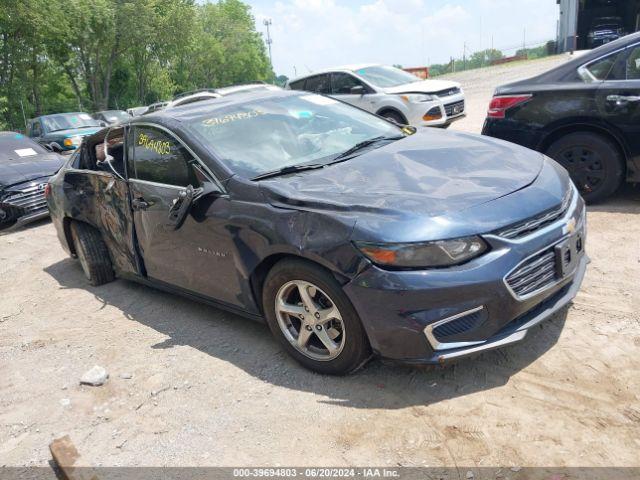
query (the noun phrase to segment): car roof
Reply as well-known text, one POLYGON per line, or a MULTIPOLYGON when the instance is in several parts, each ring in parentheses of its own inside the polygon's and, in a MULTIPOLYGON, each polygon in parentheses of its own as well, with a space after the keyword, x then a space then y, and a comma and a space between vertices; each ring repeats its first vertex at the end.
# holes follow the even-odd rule
POLYGON ((239 92, 257 90, 277 90, 281 88, 279 86, 263 83, 250 83, 252 84, 234 85, 220 88, 215 91, 223 96, 226 95, 235 94, 239 92))
POLYGON ((166 107, 167 109, 174 108, 190 103, 194 103, 196 101, 203 101, 209 99, 216 98, 220 98, 221 95, 212 91, 203 91, 186 95, 176 98, 167 104, 166 107))
POLYGON ((261 89, 259 90, 250 90, 238 92, 232 95, 209 99, 186 104, 169 109, 158 110, 142 117, 135 117, 129 122, 132 124, 156 121, 160 123, 165 123, 169 120, 174 120, 181 121, 201 116, 234 105, 241 105, 249 101, 290 96, 308 95, 308 92, 300 92, 282 89, 276 90, 261 89))
POLYGON ((620 50, 640 41, 640 32, 636 32, 613 41, 583 54, 577 55, 572 59, 541 74, 533 77, 517 81, 499 86, 497 90, 501 94, 514 92, 513 88, 521 88, 533 84, 549 84, 563 81, 564 78, 571 75, 581 66, 620 50))
POLYGON ((363 63, 361 64, 350 64, 323 69, 319 70, 303 75, 294 78, 289 80, 288 83, 292 83, 304 79, 318 75, 325 74, 333 72, 354 72, 361 69, 370 67, 383 66, 382 64, 368 63, 363 63))

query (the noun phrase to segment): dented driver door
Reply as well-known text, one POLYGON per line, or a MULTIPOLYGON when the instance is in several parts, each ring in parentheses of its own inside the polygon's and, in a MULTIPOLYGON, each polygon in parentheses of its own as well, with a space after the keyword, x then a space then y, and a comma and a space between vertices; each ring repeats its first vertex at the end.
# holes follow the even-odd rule
POLYGON ((129 161, 131 204, 139 250, 149 279, 176 287, 227 303, 238 305, 238 281, 230 272, 235 271, 232 256, 227 254, 230 236, 227 224, 229 199, 217 198, 208 202, 206 207, 201 204, 193 205, 181 225, 176 225, 173 215, 190 188, 197 189, 201 186, 191 153, 169 132, 158 127, 135 125, 130 136, 129 161), (207 208, 207 215, 197 216, 203 208, 207 208))

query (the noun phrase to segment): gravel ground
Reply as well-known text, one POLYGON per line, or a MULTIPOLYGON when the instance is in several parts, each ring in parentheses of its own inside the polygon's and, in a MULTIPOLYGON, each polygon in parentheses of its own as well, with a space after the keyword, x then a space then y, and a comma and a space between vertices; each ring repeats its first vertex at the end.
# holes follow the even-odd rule
MULTIPOLYGON (((384 366, 376 360, 358 374, 344 378, 323 377, 300 368, 279 349, 265 326, 216 309, 122 280, 97 288, 87 285, 79 265, 63 253, 51 224, 46 221, 0 237, 0 466, 48 465, 50 440, 68 433, 86 465, 223 466, 267 465, 504 466, 637 466, 640 443, 640 313, 640 221, 640 192, 629 187, 602 205, 589 209, 587 250, 592 259, 583 287, 572 306, 532 332, 523 343, 439 371, 384 366), (78 384, 82 375, 96 364, 107 369, 111 377, 99 387, 78 384)), ((468 95, 469 116, 452 128, 478 132, 495 84, 541 72, 565 58, 555 58, 457 74, 468 95)))

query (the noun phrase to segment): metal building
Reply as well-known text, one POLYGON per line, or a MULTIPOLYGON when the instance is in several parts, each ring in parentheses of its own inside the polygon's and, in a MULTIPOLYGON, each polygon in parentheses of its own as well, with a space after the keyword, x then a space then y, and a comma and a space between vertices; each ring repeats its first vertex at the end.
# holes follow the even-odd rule
POLYGON ((592 29, 605 19, 621 19, 625 35, 640 30, 640 0, 556 0, 560 10, 558 24, 557 44, 559 52, 587 49, 590 47, 588 40, 589 34, 592 29))

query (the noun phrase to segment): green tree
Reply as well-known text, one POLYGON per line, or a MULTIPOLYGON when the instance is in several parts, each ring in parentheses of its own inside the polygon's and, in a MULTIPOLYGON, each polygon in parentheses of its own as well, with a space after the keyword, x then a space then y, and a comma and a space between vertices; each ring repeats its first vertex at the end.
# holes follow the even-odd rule
POLYGON ((196 4, 193 0, 2 0, 0 11, 0 96, 3 100, 0 115, 2 128, 22 129, 24 117, 63 111, 130 107, 170 98, 176 93, 203 87, 217 87, 257 81, 273 81, 275 77, 268 60, 263 39, 256 30, 250 8, 239 0, 221 0, 215 3, 196 4))

